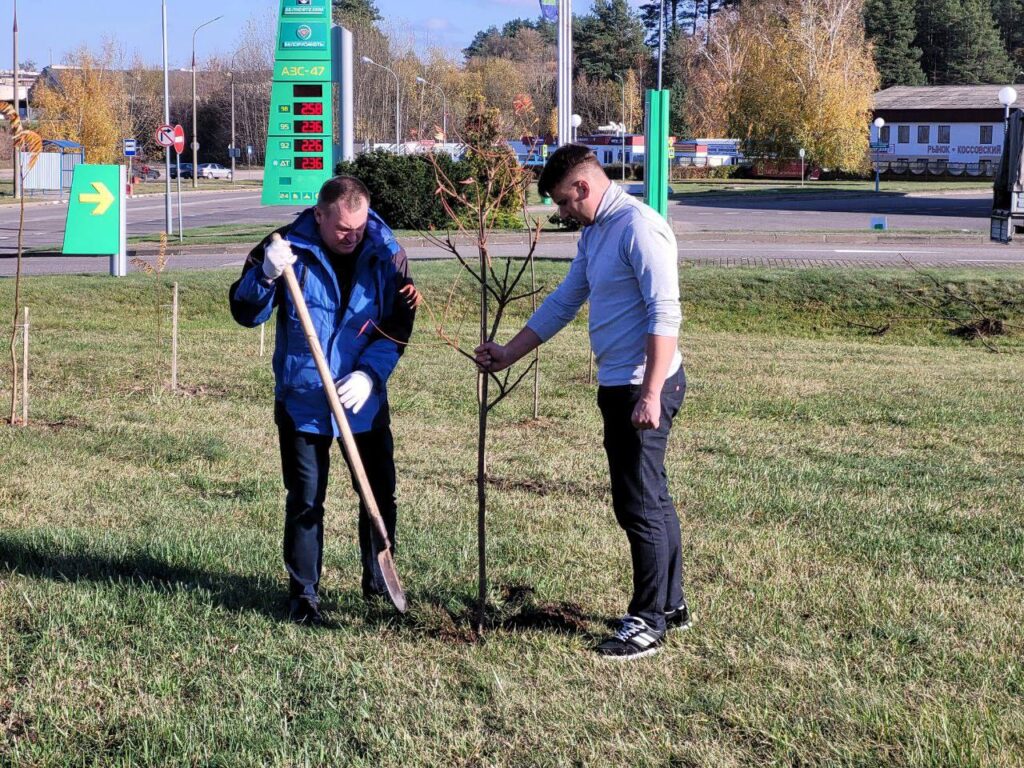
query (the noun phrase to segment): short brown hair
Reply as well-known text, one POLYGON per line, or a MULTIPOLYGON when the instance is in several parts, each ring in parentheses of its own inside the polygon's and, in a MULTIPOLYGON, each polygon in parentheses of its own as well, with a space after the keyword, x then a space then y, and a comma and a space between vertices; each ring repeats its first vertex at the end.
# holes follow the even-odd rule
POLYGON ((538 181, 538 192, 543 196, 549 196, 554 187, 563 181, 573 171, 580 168, 593 167, 603 171, 595 153, 587 147, 579 144, 567 144, 554 152, 548 159, 538 181))
POLYGON ((368 206, 370 202, 370 194, 366 186, 356 177, 345 175, 339 175, 328 180, 321 188, 318 195, 317 207, 324 211, 339 200, 348 211, 360 207, 360 203, 365 202, 368 206))

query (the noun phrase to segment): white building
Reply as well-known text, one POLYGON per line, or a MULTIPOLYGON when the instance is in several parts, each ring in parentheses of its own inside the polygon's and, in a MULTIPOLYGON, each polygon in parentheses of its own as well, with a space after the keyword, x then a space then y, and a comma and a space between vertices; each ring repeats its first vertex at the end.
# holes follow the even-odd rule
POLYGON ((881 129, 871 126, 871 143, 886 146, 872 150, 872 160, 878 162, 884 170, 910 166, 941 174, 948 166, 960 166, 977 175, 990 175, 997 164, 1002 151, 1004 135, 1004 108, 998 100, 999 85, 979 85, 975 86, 897 86, 875 93, 873 119, 881 116, 886 122, 881 129))

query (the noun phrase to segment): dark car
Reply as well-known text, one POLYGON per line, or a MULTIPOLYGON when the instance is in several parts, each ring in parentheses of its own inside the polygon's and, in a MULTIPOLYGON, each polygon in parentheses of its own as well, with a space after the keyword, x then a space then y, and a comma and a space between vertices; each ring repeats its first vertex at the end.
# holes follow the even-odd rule
MULTIPOLYGON (((180 170, 181 178, 192 178, 192 163, 180 163, 180 170)), ((178 173, 177 165, 172 164, 170 170, 170 178, 176 178, 178 173)))

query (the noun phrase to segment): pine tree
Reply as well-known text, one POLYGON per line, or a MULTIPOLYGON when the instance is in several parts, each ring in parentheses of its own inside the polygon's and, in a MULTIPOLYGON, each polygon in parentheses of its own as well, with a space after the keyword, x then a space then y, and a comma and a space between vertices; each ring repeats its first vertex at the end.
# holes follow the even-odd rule
POLYGON ((962 15, 960 23, 954 31, 953 44, 949 53, 949 82, 955 84, 1003 83, 1012 81, 1014 73, 1013 67, 996 27, 991 8, 987 0, 962 0, 962 15))
POLYGON ((1024 0, 992 0, 993 15, 1004 40, 1005 47, 1011 58, 1018 76, 1014 78, 1014 82, 1020 79, 1024 68, 1024 0))
POLYGON ((341 24, 349 28, 370 26, 381 20, 381 16, 373 0, 332 0, 333 12, 333 19, 336 23, 341 24))
POLYGON ((918 0, 916 17, 917 35, 914 44, 922 50, 921 66, 929 84, 936 85, 949 83, 949 54, 952 47, 953 31, 960 22, 962 11, 960 0, 918 0))
POLYGON ((874 57, 883 89, 895 85, 923 85, 926 81, 921 65, 922 50, 913 45, 916 32, 916 25, 913 0, 868 0, 865 6, 865 33, 874 46, 874 57))
POLYGON ((574 45, 577 71, 593 77, 609 80, 626 69, 634 67, 639 59, 646 57, 647 53, 644 43, 644 29, 639 19, 632 11, 625 0, 595 0, 592 12, 577 19, 574 34, 574 45))

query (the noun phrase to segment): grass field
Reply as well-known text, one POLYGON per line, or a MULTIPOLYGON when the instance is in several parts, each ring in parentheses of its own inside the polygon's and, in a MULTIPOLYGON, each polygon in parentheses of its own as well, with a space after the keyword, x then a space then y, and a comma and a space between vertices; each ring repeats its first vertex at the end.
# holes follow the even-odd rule
MULTIPOLYGON (((484 642, 473 642, 469 620, 475 594, 475 387, 469 364, 433 339, 427 312, 390 386, 399 468, 399 566, 413 605, 407 618, 360 599, 353 494, 340 465, 329 493, 324 584, 330 629, 292 627, 284 618, 280 533, 283 499, 271 406, 270 359, 257 357, 258 332, 233 326, 225 301, 231 274, 26 279, 33 322, 32 427, 0 429, 0 766, 763 766, 1019 766, 1024 752, 1024 528, 1022 524, 1024 332, 1024 275, 1015 271, 935 273, 1016 324, 994 352, 948 334, 902 298, 896 286, 922 297, 939 290, 914 273, 686 269, 681 274, 687 320, 682 339, 691 387, 670 448, 669 481, 682 514, 693 627, 652 658, 623 665, 600 661, 588 649, 625 608, 629 557, 611 513, 594 386, 588 385, 585 326, 580 318, 543 349, 541 420, 533 422, 529 388, 502 403, 493 416, 489 534, 493 608, 484 642), (181 394, 167 392, 169 280, 182 284, 181 394), (860 327, 887 319, 897 318, 884 336, 860 327)), ((440 304, 455 267, 439 263, 414 265, 429 300, 440 304)), ((10 317, 11 282, 0 282, 0 317, 10 317)), ((541 279, 553 286, 565 265, 540 264, 541 279)), ((455 315, 471 312, 472 296, 460 295, 455 315)), ((466 316, 461 337, 472 345, 473 317, 466 316)), ((10 391, 5 363, 0 394, 10 391)))

